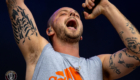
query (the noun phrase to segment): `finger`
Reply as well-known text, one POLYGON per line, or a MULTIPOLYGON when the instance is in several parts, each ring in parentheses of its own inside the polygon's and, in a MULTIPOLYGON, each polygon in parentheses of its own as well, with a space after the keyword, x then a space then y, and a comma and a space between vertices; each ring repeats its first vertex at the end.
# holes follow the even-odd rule
POLYGON ((93 2, 90 0, 89 1, 89 5, 93 7, 95 6, 94 2, 93 2))
POLYGON ((86 5, 88 9, 92 9, 92 6, 90 6, 88 0, 86 0, 86 5))
POLYGON ((91 19, 95 19, 95 15, 93 14, 91 14, 87 16, 89 17, 87 18, 91 19))
POLYGON ((84 3, 82 3, 82 7, 85 8, 86 6, 86 4, 84 3))
POLYGON ((94 12, 91 14, 87 16, 91 19, 94 19, 101 14, 99 13, 94 13, 94 12))
POLYGON ((88 13, 84 11, 84 15, 85 19, 95 19, 95 16, 92 14, 88 14, 88 13))
POLYGON ((84 11, 84 18, 87 19, 88 19, 88 15, 90 15, 88 13, 84 11))
POLYGON ((93 2, 95 2, 95 0, 90 0, 93 2))

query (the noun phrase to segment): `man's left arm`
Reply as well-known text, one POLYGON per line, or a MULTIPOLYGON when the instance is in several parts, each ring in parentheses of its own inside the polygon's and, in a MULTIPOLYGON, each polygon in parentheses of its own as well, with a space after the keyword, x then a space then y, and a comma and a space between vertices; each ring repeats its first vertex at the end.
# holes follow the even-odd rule
POLYGON ((129 73, 135 69, 140 63, 140 35, 138 31, 132 23, 117 9, 114 5, 109 2, 108 3, 106 7, 104 7, 104 10, 103 15, 105 15, 109 20, 112 24, 118 33, 124 44, 125 44, 126 48, 123 49, 111 55, 108 55, 104 56, 103 61, 104 73, 105 75, 107 71, 109 74, 109 78, 112 79, 116 79, 128 74, 129 73))
MULTIPOLYGON (((85 16, 85 19, 92 19, 96 18, 99 14, 101 14, 105 15, 112 24, 120 36, 120 37, 124 43, 126 47, 126 48, 123 49, 113 54, 99 55, 99 57, 101 60, 103 64, 103 70, 104 78, 111 80, 113 79, 117 79, 121 77, 126 75, 132 71, 138 66, 140 65, 140 35, 138 31, 132 23, 116 8, 113 4, 106 0, 101 0, 100 4, 93 10, 92 14, 87 14, 89 13, 84 12, 85 16)), ((88 0, 83 4, 83 8, 84 7, 88 6, 87 7, 91 6, 92 8, 91 2, 91 0, 88 0), (89 1, 89 3, 87 2, 89 1)), ((94 0, 92 0, 93 1, 94 3, 94 0)))

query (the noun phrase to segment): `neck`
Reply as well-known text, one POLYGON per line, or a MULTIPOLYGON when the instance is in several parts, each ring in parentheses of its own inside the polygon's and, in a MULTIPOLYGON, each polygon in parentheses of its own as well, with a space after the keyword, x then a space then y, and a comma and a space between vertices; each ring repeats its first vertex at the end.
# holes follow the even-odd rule
POLYGON ((56 39, 53 39, 56 41, 53 41, 53 47, 55 51, 59 52, 73 56, 80 58, 78 57, 80 57, 79 54, 79 42, 75 43, 70 43, 64 42, 60 40, 56 39))

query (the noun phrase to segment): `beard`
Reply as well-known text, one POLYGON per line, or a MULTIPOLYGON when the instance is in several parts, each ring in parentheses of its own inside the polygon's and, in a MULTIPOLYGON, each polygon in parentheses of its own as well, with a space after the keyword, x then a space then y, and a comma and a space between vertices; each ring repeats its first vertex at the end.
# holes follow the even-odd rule
POLYGON ((76 31, 67 32, 66 29, 62 28, 55 27, 55 29, 54 29, 58 38, 63 41, 69 43, 75 43, 79 42, 83 32, 83 29, 81 27, 78 34, 76 34, 76 31))

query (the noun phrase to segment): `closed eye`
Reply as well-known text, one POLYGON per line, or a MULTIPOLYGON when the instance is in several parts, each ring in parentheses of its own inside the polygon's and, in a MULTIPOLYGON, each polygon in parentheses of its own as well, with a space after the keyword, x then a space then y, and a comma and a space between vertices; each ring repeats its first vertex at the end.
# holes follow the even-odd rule
POLYGON ((66 15, 66 13, 62 13, 61 16, 64 15, 66 15))
POLYGON ((77 15, 75 16, 79 18, 79 15, 77 15))
POLYGON ((79 14, 78 16, 77 14, 76 17, 80 18, 79 14))

